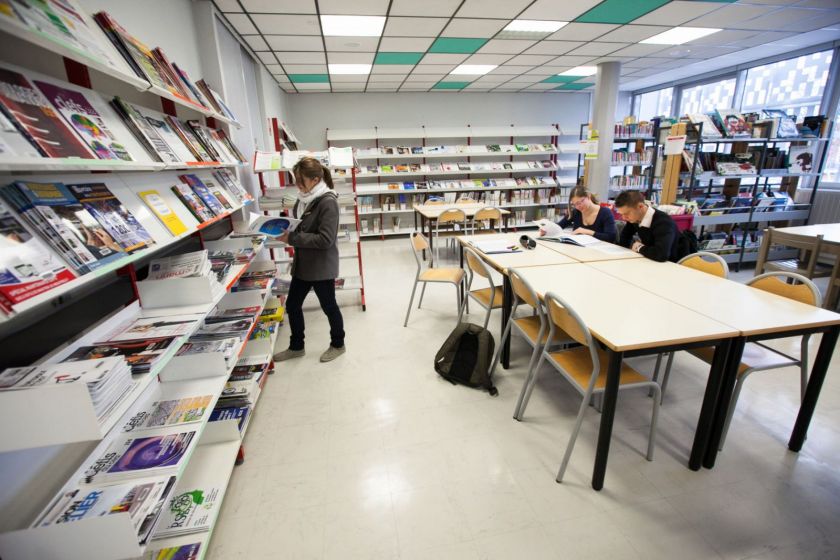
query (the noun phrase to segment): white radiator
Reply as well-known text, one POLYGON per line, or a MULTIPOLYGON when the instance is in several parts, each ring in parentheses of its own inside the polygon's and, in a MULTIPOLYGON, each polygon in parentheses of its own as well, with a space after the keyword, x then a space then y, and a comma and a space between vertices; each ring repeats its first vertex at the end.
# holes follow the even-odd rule
MULTIPOLYGON (((818 189, 812 210, 810 215, 809 224, 836 223, 840 222, 840 190, 818 189)), ((796 192, 796 202, 806 203, 810 200, 811 190, 803 190, 796 192)))

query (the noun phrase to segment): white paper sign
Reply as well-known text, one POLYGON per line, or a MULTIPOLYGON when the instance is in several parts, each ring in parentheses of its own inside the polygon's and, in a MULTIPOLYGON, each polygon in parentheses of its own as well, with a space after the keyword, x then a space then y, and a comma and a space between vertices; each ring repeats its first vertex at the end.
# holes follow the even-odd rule
POLYGON ((580 140, 581 147, 580 152, 584 154, 586 159, 596 159, 598 152, 598 139, 590 139, 586 140, 580 140))
POLYGON ((668 136, 666 140, 664 154, 667 155, 680 155, 684 149, 686 141, 686 135, 680 135, 678 136, 668 136))

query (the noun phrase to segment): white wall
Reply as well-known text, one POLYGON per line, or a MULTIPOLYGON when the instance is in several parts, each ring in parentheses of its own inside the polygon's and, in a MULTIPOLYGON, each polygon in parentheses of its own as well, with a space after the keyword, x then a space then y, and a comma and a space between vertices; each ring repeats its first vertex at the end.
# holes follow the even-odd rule
POLYGON ((431 126, 488 125, 512 124, 529 125, 559 124, 566 133, 578 137, 580 124, 589 120, 590 94, 586 93, 429 93, 378 93, 290 94, 285 97, 290 114, 287 121, 306 149, 323 149, 326 145, 326 128, 400 127, 423 125, 431 126))

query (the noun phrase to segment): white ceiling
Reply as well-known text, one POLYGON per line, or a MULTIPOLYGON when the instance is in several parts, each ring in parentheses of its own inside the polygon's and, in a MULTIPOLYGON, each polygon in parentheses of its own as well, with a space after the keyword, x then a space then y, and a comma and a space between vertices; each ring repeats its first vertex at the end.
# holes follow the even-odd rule
MULTIPOLYGON (((840 0, 739 0, 735 1, 649 0, 644 5, 661 5, 645 13, 631 14, 629 23, 615 23, 621 14, 606 8, 613 6, 625 7, 636 0, 412 0, 213 0, 218 9, 263 62, 284 91, 292 93, 340 91, 440 91, 441 83, 460 82, 461 91, 554 92, 565 84, 544 81, 572 67, 616 60, 622 62, 621 90, 636 90, 698 75, 750 61, 840 39, 840 0), (388 16, 382 37, 345 36, 323 37, 318 15, 369 15, 388 16), (542 40, 505 38, 498 33, 513 19, 554 20, 572 22, 542 40), (713 27, 724 30, 679 46, 639 44, 644 39, 676 26, 713 27), (468 38, 476 40, 473 53, 428 52, 434 42, 442 38, 468 38), (375 64, 370 75, 328 76, 327 64, 375 64), (498 64, 497 68, 484 76, 448 74, 459 64, 498 64), (413 53, 414 60, 385 64, 375 63, 377 53, 413 53)), ((595 76, 575 81, 584 92, 590 90, 595 76)))

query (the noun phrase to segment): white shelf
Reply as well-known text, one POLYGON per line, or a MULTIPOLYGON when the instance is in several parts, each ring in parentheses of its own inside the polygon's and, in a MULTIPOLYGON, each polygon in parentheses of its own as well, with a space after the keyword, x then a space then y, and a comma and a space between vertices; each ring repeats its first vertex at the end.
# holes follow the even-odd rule
POLYGON ((431 177, 434 176, 463 176, 477 174, 481 174, 485 175, 494 174, 529 173, 542 172, 549 172, 556 171, 558 167, 552 166, 550 167, 515 169, 501 169, 497 170, 487 169, 467 170, 433 171, 419 171, 415 172, 411 171, 406 172, 374 173, 357 173, 357 179, 388 177, 425 176, 431 177))
POLYGON ((419 194, 417 195, 451 192, 469 192, 492 191, 515 190, 556 188, 558 185, 515 185, 517 186, 499 187, 489 187, 481 186, 452 188, 412 189, 407 190, 403 189, 381 189, 366 191, 358 190, 359 196, 367 196, 389 194, 419 194))
POLYGON ((403 159, 408 160, 431 159, 460 158, 485 157, 491 156, 496 157, 517 156, 554 155, 558 153, 555 149, 551 151, 500 152, 462 152, 442 153, 418 154, 404 154, 356 155, 357 161, 380 160, 398 160, 403 159))
POLYGON ((538 125, 534 126, 522 126, 428 127, 400 128, 327 129, 327 140, 331 142, 357 140, 433 138, 469 138, 526 137, 537 137, 563 135, 562 131, 553 126, 545 125, 538 125))
POLYGON ((22 171, 35 172, 75 172, 92 171, 133 172, 137 171, 152 172, 167 170, 192 170, 226 168, 232 168, 244 165, 240 163, 214 162, 198 163, 172 163, 150 162, 150 163, 109 160, 73 158, 2 158, 0 162, 0 172, 18 172, 22 171))

